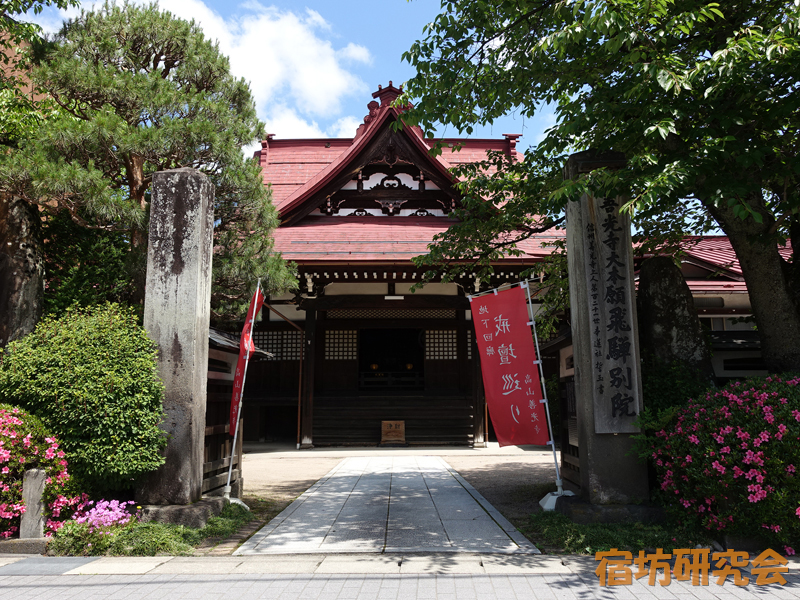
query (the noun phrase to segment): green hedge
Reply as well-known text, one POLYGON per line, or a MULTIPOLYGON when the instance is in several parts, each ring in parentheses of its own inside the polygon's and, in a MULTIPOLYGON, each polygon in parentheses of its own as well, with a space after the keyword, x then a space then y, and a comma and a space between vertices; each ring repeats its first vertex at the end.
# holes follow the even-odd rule
POLYGON ((40 322, 33 333, 9 345, 0 356, 0 399, 25 408, 38 417, 57 435, 67 455, 71 473, 89 492, 98 493, 132 488, 137 477, 164 464, 161 450, 166 442, 164 433, 159 426, 163 416, 163 387, 157 375, 156 349, 131 309, 113 303, 84 308, 70 307, 62 318, 46 317, 40 322))

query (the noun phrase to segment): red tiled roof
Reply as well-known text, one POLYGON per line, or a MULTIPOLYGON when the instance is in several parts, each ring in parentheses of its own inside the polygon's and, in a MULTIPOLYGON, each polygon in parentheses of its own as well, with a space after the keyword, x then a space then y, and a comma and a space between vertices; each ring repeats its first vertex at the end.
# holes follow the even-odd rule
MULTIPOLYGON (((302 263, 316 262, 321 263, 382 262, 410 261, 412 257, 427 253, 429 245, 436 234, 446 231, 453 222, 445 218, 433 217, 376 217, 372 218, 350 217, 308 217, 296 226, 278 228, 274 233, 276 251, 280 251, 285 259, 302 263)), ((508 258, 503 262, 530 262, 540 260, 551 251, 542 247, 542 242, 551 242, 564 235, 562 231, 551 234, 538 236, 519 244, 526 256, 508 258)))
MULTIPOLYGON (((741 267, 735 253, 727 236, 687 236, 682 246, 688 256, 721 268, 728 270, 737 275, 742 276, 741 267)), ((779 249, 782 256, 787 259, 792 255, 791 243, 787 241, 787 245, 779 249)))
POLYGON ((686 282, 693 295, 708 294, 720 294, 743 293, 747 293, 747 288, 745 282, 741 281, 732 281, 719 279, 705 280, 697 280, 687 279, 686 282))
MULTIPOLYGON (((507 139, 443 139, 442 155, 449 163, 453 165, 479 162, 486 159, 487 151, 491 150, 505 152, 509 152, 509 143, 507 139)), ((525 156, 515 150, 512 152, 517 160, 522 160, 525 156)), ((433 139, 425 139, 427 145, 432 148, 437 140, 433 139)))
POLYGON ((273 203, 279 208, 296 190, 318 174, 351 146, 352 139, 312 139, 270 140, 264 143, 264 148, 254 154, 261 162, 264 183, 272 186, 273 203))
MULTIPOLYGON (((255 156, 261 164, 264 183, 272 186, 273 204, 283 213, 294 207, 317 188, 322 182, 333 176, 337 168, 347 163, 369 140, 371 136, 387 118, 398 118, 402 111, 387 104, 382 104, 368 124, 360 129, 360 134, 352 139, 296 139, 280 140, 270 139, 262 142, 262 150, 256 152, 255 156)), ((510 152, 520 161, 524 156, 515 150, 516 134, 502 139, 468 139, 449 138, 441 140, 443 144, 441 156, 431 157, 432 163, 449 179, 453 178, 446 172, 454 165, 477 162, 486 159, 487 150, 510 152)), ((404 130, 414 144, 424 152, 433 147, 438 140, 423 138, 420 128, 409 127, 404 130)))
MULTIPOLYGON (((340 174, 370 143, 374 134, 388 121, 398 119, 403 110, 389 105, 384 105, 379 108, 368 124, 359 129, 359 133, 345 150, 339 153, 304 183, 294 188, 289 195, 278 201, 274 201, 281 214, 285 215, 302 206, 305 202, 323 189, 326 183, 340 174)), ((425 153, 429 148, 418 128, 410 127, 403 130, 411 142, 425 153)), ((451 165, 441 156, 431 157, 431 164, 446 178, 452 180, 452 176, 449 172, 451 165)), ((262 167, 274 159, 268 155, 263 159, 263 149, 261 161, 262 167)), ((316 158, 321 154, 318 152, 308 153, 309 158, 316 158)))

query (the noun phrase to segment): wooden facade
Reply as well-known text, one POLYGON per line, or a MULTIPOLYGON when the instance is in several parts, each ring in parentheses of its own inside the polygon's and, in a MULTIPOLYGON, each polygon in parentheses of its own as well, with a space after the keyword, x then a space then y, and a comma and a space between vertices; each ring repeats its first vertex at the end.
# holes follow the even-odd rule
POLYGON ((381 421, 404 421, 406 443, 480 445, 486 441, 486 410, 467 294, 517 280, 521 271, 539 261, 550 251, 541 245, 552 237, 532 239, 522 246, 524 254, 498 263, 491 282, 468 276, 453 283, 433 283, 412 292, 422 275, 410 259, 426 252, 434 236, 454 224, 452 211, 461 205, 452 166, 485 159, 487 150, 503 151, 516 158, 516 134, 493 140, 446 140, 441 156, 431 156, 433 140, 425 139, 417 128, 396 128, 403 111, 390 105, 402 91, 390 85, 375 92, 368 113, 353 139, 276 140, 270 135, 257 155, 283 221, 275 236, 275 248, 298 265, 300 288, 293 294, 267 300, 272 309, 256 327, 255 343, 275 358, 250 367, 245 394, 245 440, 296 439, 299 445, 375 445, 381 441, 381 421))

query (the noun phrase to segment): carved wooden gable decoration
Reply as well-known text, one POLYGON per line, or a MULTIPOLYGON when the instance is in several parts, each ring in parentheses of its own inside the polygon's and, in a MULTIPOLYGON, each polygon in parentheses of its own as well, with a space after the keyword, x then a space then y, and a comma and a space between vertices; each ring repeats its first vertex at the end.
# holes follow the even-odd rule
POLYGON ((459 196, 453 185, 454 179, 448 170, 451 166, 440 157, 433 157, 428 153, 429 147, 418 128, 407 127, 396 128, 402 111, 390 104, 403 90, 392 87, 391 81, 389 87, 380 89, 372 95, 381 100, 380 104, 374 100, 368 104, 369 112, 350 146, 325 168, 279 206, 283 225, 293 225, 308 216, 351 217, 445 217, 459 205, 459 196))

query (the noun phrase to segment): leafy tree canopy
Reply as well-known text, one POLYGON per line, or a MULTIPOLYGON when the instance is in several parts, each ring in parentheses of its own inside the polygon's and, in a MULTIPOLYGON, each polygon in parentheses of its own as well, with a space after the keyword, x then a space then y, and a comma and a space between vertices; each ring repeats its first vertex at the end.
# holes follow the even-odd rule
MULTIPOLYGON (((800 4, 791 0, 739 0, 722 4, 701 0, 505 0, 495 2, 444 0, 438 17, 404 56, 417 70, 400 101, 415 101, 405 120, 430 131, 439 123, 454 125, 463 133, 513 110, 529 118, 545 106, 554 106, 557 120, 541 143, 528 152, 524 164, 490 175, 483 172, 467 186, 474 204, 503 198, 503 209, 515 215, 498 226, 506 246, 536 227, 556 224, 565 203, 590 189, 598 195, 626 193, 631 199, 627 207, 647 235, 706 231, 714 221, 728 235, 743 268, 768 363, 777 368, 800 368, 800 261, 784 261, 777 252, 778 243, 790 237, 796 250, 800 245, 800 155, 800 93, 800 4), (599 170, 576 181, 561 181, 559 170, 567 154, 590 148, 599 152, 621 151, 628 157, 628 167, 618 171, 599 170), (782 326, 771 332, 771 321, 782 326)), ((481 256, 498 248, 498 242, 487 235, 471 239, 453 235, 443 240, 448 255, 481 256)))
POLYGON ((79 5, 78 0, 10 0, 0 3, 0 74, 0 145, 13 145, 21 138, 31 134, 38 126, 43 116, 51 108, 45 101, 44 106, 33 92, 33 88, 27 75, 30 64, 29 60, 41 44, 41 28, 36 24, 19 20, 29 13, 39 14, 47 5, 63 9, 79 5))
MULTIPOLYGON (((248 85, 230 74, 229 62, 196 26, 154 6, 137 6, 126 2, 120 5, 107 3, 66 23, 53 40, 50 50, 33 72, 34 80, 60 108, 32 136, 21 142, 19 151, 8 154, 0 167, 0 179, 5 190, 49 210, 64 210, 81 226, 126 231, 133 249, 145 248, 151 179, 154 171, 193 166, 209 176, 216 186, 214 284, 211 310, 218 319, 237 315, 257 276, 262 278, 268 291, 279 291, 294 283, 292 273, 272 248, 271 230, 277 225, 277 215, 261 179, 259 165, 242 155, 242 147, 264 137, 263 124, 258 120, 248 85)), ((141 295, 144 281, 141 267, 135 278, 141 295)))
MULTIPOLYGON (((71 6, 79 6, 79 0, 4 0, 0 5, 0 60, 5 65, 10 65, 15 63, 19 45, 37 41, 41 33, 41 28, 36 24, 19 20, 21 16, 31 12, 39 15, 45 7, 52 6, 61 9, 65 9, 71 6)), ((3 71, 3 78, 8 77, 9 73, 3 71)))

